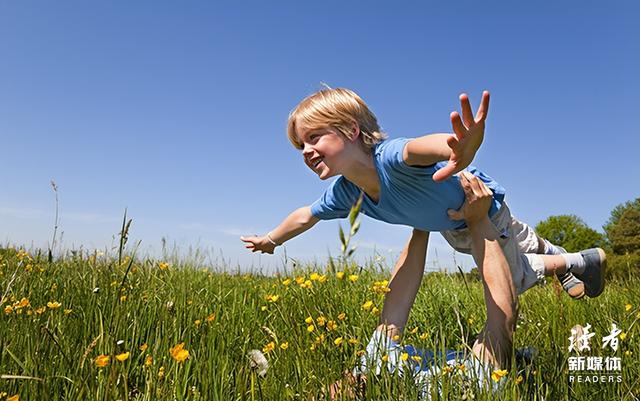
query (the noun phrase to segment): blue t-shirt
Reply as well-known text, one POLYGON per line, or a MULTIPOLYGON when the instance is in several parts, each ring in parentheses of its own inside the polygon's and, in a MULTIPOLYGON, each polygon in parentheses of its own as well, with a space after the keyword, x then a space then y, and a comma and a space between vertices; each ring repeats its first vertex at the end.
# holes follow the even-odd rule
MULTIPOLYGON (((406 138, 387 139, 374 147, 374 161, 380 184, 379 201, 375 202, 365 194, 360 212, 372 218, 393 224, 407 225, 425 231, 440 231, 458 229, 466 227, 464 221, 456 221, 449 219, 447 209, 460 209, 465 198, 458 176, 454 176, 440 183, 433 181, 432 176, 436 171, 445 166, 447 162, 441 162, 425 167, 413 167, 406 164, 403 159, 403 151, 406 144, 410 139, 406 138)), ((359 188, 341 175, 329 185, 321 197, 311 205, 312 215, 322 220, 326 220, 346 217, 361 193, 359 188)), ((489 213, 490 217, 499 209, 504 199, 505 191, 496 181, 470 165, 466 170, 482 180, 492 191, 494 200, 489 213)))

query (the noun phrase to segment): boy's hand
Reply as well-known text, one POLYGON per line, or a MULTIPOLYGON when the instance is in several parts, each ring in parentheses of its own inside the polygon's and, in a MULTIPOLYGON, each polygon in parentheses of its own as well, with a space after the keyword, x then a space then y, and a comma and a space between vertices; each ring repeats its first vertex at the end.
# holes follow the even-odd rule
POLYGON ((461 185, 465 194, 465 201, 462 207, 458 210, 448 209, 448 215, 453 220, 465 220, 467 225, 471 225, 485 218, 488 218, 488 212, 492 203, 493 195, 492 191, 477 177, 467 172, 461 172, 459 176, 461 185))
POLYGON ((251 236, 247 237, 241 236, 240 238, 245 244, 245 248, 249 249, 253 252, 259 251, 262 253, 273 254, 276 246, 265 236, 251 236))
POLYGON ((436 172, 433 176, 435 182, 443 181, 465 168, 470 164, 482 142, 484 136, 485 120, 488 113, 490 96, 489 91, 484 91, 480 105, 474 119, 468 96, 461 93, 460 98, 462 113, 462 119, 457 111, 452 112, 450 116, 454 134, 447 139, 447 143, 451 150, 451 154, 447 165, 436 172))

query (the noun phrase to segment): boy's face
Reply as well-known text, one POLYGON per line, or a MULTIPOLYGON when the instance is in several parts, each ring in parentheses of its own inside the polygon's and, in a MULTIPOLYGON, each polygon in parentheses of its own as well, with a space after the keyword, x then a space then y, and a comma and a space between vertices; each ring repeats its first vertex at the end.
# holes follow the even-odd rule
POLYGON ((342 136, 334 129, 330 127, 326 127, 317 129, 310 129, 298 124, 297 136, 303 145, 302 153, 305 164, 323 180, 342 173, 348 158, 348 154, 350 150, 355 144, 342 136))

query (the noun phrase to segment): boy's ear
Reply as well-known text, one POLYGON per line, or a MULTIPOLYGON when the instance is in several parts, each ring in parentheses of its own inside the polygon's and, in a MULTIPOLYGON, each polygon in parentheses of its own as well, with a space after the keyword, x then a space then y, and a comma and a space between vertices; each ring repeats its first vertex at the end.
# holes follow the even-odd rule
POLYGON ((353 141, 354 141, 359 138, 360 130, 357 121, 353 121, 351 126, 352 140, 353 141))

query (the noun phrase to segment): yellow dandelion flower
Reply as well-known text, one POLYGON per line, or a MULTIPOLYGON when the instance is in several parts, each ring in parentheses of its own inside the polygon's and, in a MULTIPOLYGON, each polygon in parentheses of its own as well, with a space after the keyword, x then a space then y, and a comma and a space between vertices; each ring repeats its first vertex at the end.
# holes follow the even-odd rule
POLYGON ((270 352, 274 350, 275 348, 275 342, 272 341, 270 342, 264 346, 262 350, 265 354, 270 352))
POLYGON ((130 356, 130 352, 126 352, 119 354, 114 357, 119 361, 122 362, 126 361, 129 357, 130 356))
POLYGON ((52 302, 47 302, 47 307, 53 310, 53 309, 57 309, 61 307, 62 304, 56 301, 50 301, 52 302))
POLYGON ((333 320, 329 320, 326 325, 327 330, 332 331, 336 329, 337 327, 337 323, 334 321, 333 320))
POLYGON ((201 325, 202 321, 199 319, 198 319, 194 321, 194 325, 197 327, 199 327, 201 325))
POLYGON ((164 374, 165 370, 164 367, 160 367, 159 371, 158 372, 158 379, 162 380, 164 378, 165 372, 164 374))
POLYGON ((45 312, 46 311, 46 307, 45 306, 41 306, 43 307, 38 308, 35 310, 36 314, 41 314, 45 312))
POLYGON ((359 340, 355 338, 350 338, 348 341, 349 344, 354 345, 359 344, 359 340))
POLYGON ((622 332, 623 333, 620 333, 619 338, 622 342, 623 341, 626 339, 627 335, 627 333, 626 332, 622 332))
POLYGON ((13 306, 16 308, 21 308, 25 307, 30 306, 30 303, 28 299, 23 297, 23 298, 13 306))
POLYGON ((314 272, 310 274, 310 280, 315 281, 317 281, 319 279, 320 275, 318 273, 314 272))
POLYGON ((283 342, 280 344, 280 348, 283 350, 286 350, 289 346, 288 342, 283 342))
POLYGON ((420 364, 422 360, 421 356, 417 355, 415 355, 411 357, 411 359, 420 364))
POLYGON ((403 352, 400 357, 402 361, 407 361, 409 358, 409 354, 405 352, 403 352))
POLYGON ((305 319, 305 323, 310 324, 312 324, 314 321, 314 319, 310 316, 305 319))
POLYGON ((97 356, 94 360, 95 365, 100 368, 108 366, 108 365, 110 361, 110 356, 104 354, 100 354, 102 355, 97 356))
POLYGON ((627 349, 624 353, 625 356, 630 356, 634 353, 632 351, 628 350, 627 349))
POLYGON ((349 275, 348 279, 352 282, 356 282, 358 280, 359 276, 357 275, 349 275))
POLYGON ((453 367, 451 366, 444 366, 442 370, 442 374, 445 375, 449 374, 453 371, 453 367))
POLYGON ((398 342, 400 339, 400 335, 394 335, 392 338, 393 341, 398 342))
POLYGON ((299 276, 295 278, 296 283, 299 285, 303 284, 305 281, 305 280, 304 276, 299 276))
POLYGON ((374 306, 371 310, 371 313, 375 315, 378 315, 380 312, 379 308, 378 308, 374 306))
POLYGON ((316 319, 317 325, 321 327, 325 325, 327 320, 324 316, 320 316, 316 319))
POLYGON ((497 382, 501 380, 502 378, 503 377, 507 375, 508 371, 506 370, 494 370, 491 375, 492 380, 495 382, 497 382))
POLYGON ((261 311, 266 311, 268 309, 267 306, 262 306, 261 309, 261 311))
POLYGON ((121 297, 120 295, 120 300, 121 302, 125 302, 127 299, 127 295, 122 295, 121 297))
POLYGON ((215 320, 216 316, 216 314, 215 313, 211 313, 211 314, 207 316, 206 321, 209 322, 213 322, 215 320))
POLYGON ((337 346, 340 346, 344 341, 342 337, 338 337, 334 340, 334 344, 337 346))
POLYGON ((67 315, 72 313, 72 309, 64 309, 64 314, 67 315))
POLYGON ((184 342, 182 342, 170 348, 170 353, 173 359, 174 359, 179 362, 183 362, 187 359, 189 358, 189 351, 185 349, 184 348, 184 342))
POLYGON ((267 301, 272 303, 277 302, 280 297, 279 295, 270 294, 265 297, 267 301))
POLYGON ((327 276, 325 275, 320 275, 318 278, 318 282, 323 283, 325 283, 327 280, 327 276))
POLYGON ((340 271, 336 272, 336 278, 339 280, 343 280, 345 276, 345 273, 343 271, 340 271))
POLYGON ((306 280, 304 283, 300 284, 300 287, 303 288, 310 289, 312 288, 312 284, 311 280, 306 280))
POLYGON ((416 334, 418 330, 418 327, 416 327, 412 329, 408 332, 411 334, 416 334))
POLYGON ((147 367, 152 365, 153 363, 153 357, 151 355, 147 355, 145 358, 144 365, 147 366, 147 367))
POLYGON ((519 375, 515 380, 515 384, 520 384, 523 380, 523 376, 521 375, 519 375))
POLYGON ((315 326, 311 325, 310 324, 307 328, 307 331, 311 333, 312 332, 315 330, 315 326))
POLYGON ((158 268, 161 270, 166 270, 170 267, 169 263, 165 262, 159 262, 158 264, 158 268))
POLYGON ((428 333, 424 333, 419 336, 420 341, 421 340, 423 340, 423 341, 428 339, 429 338, 429 334, 428 333))
POLYGON ((146 343, 144 343, 140 345, 139 348, 140 351, 145 352, 147 350, 148 346, 148 344, 146 343))
POLYGON ((466 365, 461 363, 462 364, 458 364, 457 367, 459 371, 464 372, 466 371, 466 365))
POLYGON ((356 352, 356 356, 358 357, 362 357, 365 353, 365 351, 364 350, 360 350, 356 352))
POLYGON ((7 305, 6 307, 5 305, 4 312, 6 314, 11 314, 13 311, 14 310, 12 306, 11 305, 7 305))
POLYGON ((337 318, 339 319, 337 320, 345 320, 346 318, 346 313, 342 312, 343 313, 338 314, 337 318))
POLYGON ((19 394, 16 394, 12 396, 5 399, 7 400, 4 401, 19 401, 20 397, 19 399, 19 394))
POLYGON ((386 363, 387 362, 389 361, 389 357, 388 354, 386 354, 382 356, 381 359, 382 361, 386 363))
POLYGON ((630 304, 626 304, 625 307, 625 311, 627 311, 627 312, 631 310, 632 309, 632 305, 630 304))
POLYGON ((373 302, 370 300, 362 304, 362 309, 366 310, 367 311, 371 309, 373 305, 373 302))
POLYGON ((287 286, 289 286, 291 284, 292 280, 289 278, 286 279, 282 281, 282 285, 287 286))

